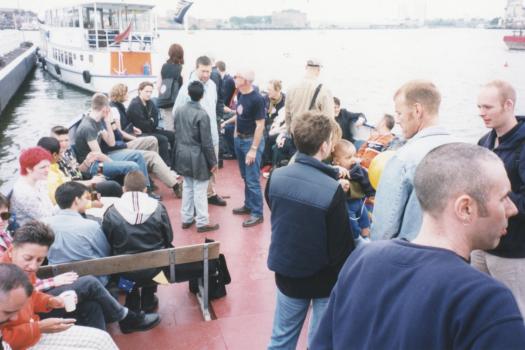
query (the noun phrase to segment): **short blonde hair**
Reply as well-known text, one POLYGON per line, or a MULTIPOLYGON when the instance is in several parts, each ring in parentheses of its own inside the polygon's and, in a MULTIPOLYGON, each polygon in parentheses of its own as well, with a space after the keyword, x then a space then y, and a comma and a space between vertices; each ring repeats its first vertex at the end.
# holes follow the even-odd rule
POLYGON ((515 105, 516 101, 516 92, 512 85, 511 86, 508 82, 501 80, 493 80, 486 84, 485 87, 492 87, 497 88, 500 99, 501 105, 502 105, 506 102, 504 101, 511 100, 515 105))
POLYGON ((92 98, 91 103, 91 109, 94 111, 102 111, 105 107, 109 106, 109 101, 106 95, 105 95, 101 93, 95 93, 92 98))
POLYGON ((404 99, 407 106, 416 103, 418 103, 425 107, 428 113, 432 114, 436 114, 439 112, 439 108, 441 101, 441 95, 436 86, 432 82, 424 80, 412 80, 402 85, 396 92, 394 96, 394 100, 401 95, 404 99))
POLYGON ((110 97, 111 101, 123 103, 125 100, 126 96, 128 92, 128 87, 124 84, 120 83, 113 86, 110 92, 110 97))
POLYGON ((281 91, 282 89, 282 84, 281 80, 279 80, 273 79, 275 80, 270 80, 269 83, 270 84, 272 85, 273 89, 277 91, 281 91))

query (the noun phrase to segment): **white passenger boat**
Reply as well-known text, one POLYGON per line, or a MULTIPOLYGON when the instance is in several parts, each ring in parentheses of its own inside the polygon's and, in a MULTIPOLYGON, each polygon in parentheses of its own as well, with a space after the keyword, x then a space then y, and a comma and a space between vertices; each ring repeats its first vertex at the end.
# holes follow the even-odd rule
POLYGON ((156 19, 152 11, 153 5, 135 3, 131 1, 83 1, 73 6, 50 9, 45 12, 45 19, 41 27, 42 40, 43 46, 40 51, 42 64, 51 75, 64 82, 92 92, 108 92, 115 83, 125 83, 131 90, 136 89, 139 83, 146 80, 153 82, 157 79, 152 70, 152 53, 153 43, 156 36, 156 19))

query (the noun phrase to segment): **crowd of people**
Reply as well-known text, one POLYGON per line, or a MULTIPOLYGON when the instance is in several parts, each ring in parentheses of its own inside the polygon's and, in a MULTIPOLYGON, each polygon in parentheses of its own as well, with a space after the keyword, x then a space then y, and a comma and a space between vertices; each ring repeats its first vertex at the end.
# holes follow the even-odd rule
POLYGON ((107 95, 98 92, 91 97, 91 106, 73 130, 57 125, 33 147, 23 150, 19 156, 20 174, 8 196, 0 195, 0 325, 5 349, 45 348, 57 343, 66 348, 116 349, 105 324, 118 321, 123 333, 148 330, 159 324, 156 277, 163 268, 136 271, 114 276, 81 276, 71 272, 40 281, 35 274, 44 262, 55 264, 172 248, 173 231, 168 212, 154 188, 157 178, 180 200, 181 228, 207 232, 221 228, 209 218, 208 205, 226 206, 226 200, 219 194, 215 177, 224 160, 236 159, 244 186, 244 203, 231 211, 244 217, 243 228, 262 224, 264 199, 271 210, 271 239, 267 265, 275 274, 277 300, 269 349, 294 349, 311 305, 307 347, 311 349, 426 348, 442 349, 523 348, 525 344, 523 273, 525 257, 524 219, 525 211, 524 121, 515 115, 516 93, 509 83, 497 80, 484 85, 477 99, 480 116, 491 131, 475 145, 461 143, 439 124, 440 92, 431 81, 409 81, 393 95, 396 117, 385 113, 366 139, 359 139, 355 129, 367 122, 364 114, 347 111, 320 80, 321 62, 313 58, 306 61, 304 78, 284 92, 281 80, 269 80, 266 93, 254 85, 255 73, 249 69, 237 69, 233 77, 226 73, 226 63, 200 55, 188 79, 183 79, 184 52, 180 44, 171 45, 157 82, 158 98, 152 98, 155 86, 151 81, 139 84, 137 95, 128 102, 128 85, 116 84, 107 95), (377 189, 372 186, 368 172, 377 154, 394 148, 396 152, 383 169, 377 189), (76 311, 65 312, 65 291, 75 291, 76 311), (124 306, 108 290, 117 283, 126 293, 124 306), (397 121, 403 133, 399 137, 391 133, 397 121), (90 208, 103 208, 99 217, 88 214, 90 208), (260 178, 268 178, 264 190, 260 178))

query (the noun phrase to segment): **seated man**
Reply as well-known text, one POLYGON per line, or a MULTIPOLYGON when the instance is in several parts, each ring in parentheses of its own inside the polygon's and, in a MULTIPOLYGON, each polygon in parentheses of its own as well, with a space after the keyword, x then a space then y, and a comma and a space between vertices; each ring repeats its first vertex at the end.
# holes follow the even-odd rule
MULTIPOLYGON (((71 283, 50 289, 46 294, 38 292, 36 297, 38 301, 47 300, 68 290, 72 290, 76 292, 78 299, 77 309, 73 315, 76 319, 77 324, 94 327, 105 330, 107 322, 119 321, 120 328, 123 333, 148 330, 154 327, 161 321, 157 314, 150 314, 136 313, 119 304, 109 293, 99 281, 91 276, 83 276, 71 283)), ((15 264, 23 269, 36 288, 36 273, 46 257, 49 249, 54 240, 54 234, 46 224, 36 221, 29 221, 15 232, 13 239, 13 244, 1 258, 0 262, 15 264)), ((59 302, 52 312, 48 314, 53 308, 46 307, 46 301, 40 307, 21 313, 16 321, 11 322, 3 327, 11 332, 11 337, 7 337, 4 330, 5 339, 9 342, 11 338, 16 343, 11 345, 15 348, 27 347, 35 343, 42 333, 50 332, 61 324, 56 317, 73 316, 62 309, 63 305, 59 302), (53 317, 40 321, 37 313, 42 313, 40 317, 53 317)))
POLYGON ((21 268, 13 264, 0 263, 0 328, 2 332, 0 336, 0 349, 11 350, 11 346, 15 349, 22 349, 32 345, 31 349, 82 349, 103 350, 118 349, 108 333, 89 327, 74 326, 74 319, 58 319, 43 321, 38 321, 38 316, 35 315, 37 322, 30 322, 20 323, 21 320, 40 308, 47 309, 51 307, 63 307, 63 299, 56 297, 52 297, 35 291, 29 279, 21 268))
MULTIPOLYGON (((124 178, 124 193, 120 200, 116 201, 105 213, 102 226, 112 250, 112 255, 132 254, 172 247, 173 234, 169 216, 164 206, 156 200, 147 196, 146 191, 146 180, 140 172, 131 172, 124 178)), ((148 269, 129 273, 125 273, 121 276, 136 283, 131 292, 127 295, 125 305, 133 310, 152 311, 158 306, 158 300, 155 294, 157 287, 152 280, 162 269, 148 269), (138 290, 142 287, 141 294, 138 290)))
POLYGON ((108 180, 102 175, 98 175, 92 176, 88 174, 90 168, 95 161, 104 161, 105 157, 102 153, 89 152, 83 162, 79 164, 75 153, 71 147, 69 140, 69 131, 66 127, 60 126, 56 126, 51 129, 51 137, 56 138, 59 142, 60 148, 59 152, 60 156, 57 163, 60 170, 64 175, 74 181, 80 182, 89 187, 94 184, 97 192, 106 197, 120 197, 123 192, 120 184, 112 180, 108 180))
POLYGON ((502 162, 495 154, 479 146, 459 143, 452 143, 437 147, 425 156, 415 171, 414 183, 416 195, 423 212, 423 221, 417 237, 411 242, 399 239, 369 243, 351 254, 340 273, 310 348, 317 349, 525 349, 525 328, 522 316, 510 290, 501 283, 468 265, 471 250, 495 248, 506 231, 507 219, 518 212, 509 195, 511 187, 502 162))
MULTIPOLYGON (((44 219, 43 222, 47 223, 53 231, 55 235, 55 239, 49 250, 48 257, 49 264, 57 264, 105 257, 110 255, 110 247, 99 223, 93 220, 87 219, 82 216, 86 212, 90 194, 88 190, 84 185, 74 182, 66 182, 58 187, 55 193, 55 198, 60 210, 56 215, 44 219)), ((107 276, 101 276, 97 278, 105 285, 108 281, 107 276)))
MULTIPOLYGON (((92 175, 96 174, 100 163, 103 164, 103 175, 112 178, 122 176, 132 171, 141 171, 147 180, 148 178, 148 174, 145 161, 141 153, 136 151, 126 149, 110 152, 106 155, 100 155, 101 151, 100 145, 102 139, 110 146, 114 146, 115 142, 114 133, 108 132, 111 128, 109 100, 104 94, 96 93, 92 98, 91 105, 91 109, 88 113, 82 120, 77 128, 75 144, 77 152, 77 157, 79 162, 83 162, 87 157, 90 152, 96 152, 101 159, 94 161, 89 168, 88 173, 92 175), (106 126, 100 125, 102 121, 106 126)), ((150 186, 148 179, 146 185, 150 186)))

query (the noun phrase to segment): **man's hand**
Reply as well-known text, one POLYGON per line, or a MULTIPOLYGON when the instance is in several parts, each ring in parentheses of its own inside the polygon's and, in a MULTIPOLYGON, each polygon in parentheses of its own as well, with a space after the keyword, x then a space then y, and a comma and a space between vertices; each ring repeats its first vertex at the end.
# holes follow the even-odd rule
POLYGON ((284 146, 286 139, 287 138, 283 136, 279 136, 276 141, 276 144, 278 148, 282 148, 284 146))
POLYGON ((216 174, 218 171, 218 166, 217 165, 213 166, 210 170, 210 172, 216 174))
POLYGON ((38 323, 39 328, 41 333, 56 333, 64 331, 72 327, 76 321, 76 319, 62 318, 47 318, 49 319, 40 320, 38 323))
POLYGON ((133 131, 134 135, 138 136, 142 134, 142 130, 136 127, 133 127, 133 131))
POLYGON ((64 285, 68 285, 74 282, 78 279, 78 274, 75 272, 68 272, 55 276, 54 279, 55 287, 61 286, 64 285))
POLYGON ((245 160, 245 164, 248 166, 252 165, 255 161, 256 157, 256 149, 255 151, 252 147, 246 155, 245 160))
POLYGON ((48 307, 53 309, 57 309, 64 308, 65 306, 65 302, 63 298, 59 296, 55 297, 51 297, 48 302, 48 307))
POLYGON ((338 180, 342 188, 345 193, 350 189, 350 184, 349 180, 345 179, 340 179, 338 180))
POLYGON ((339 175, 338 173, 339 178, 350 178, 350 174, 348 169, 345 168, 338 165, 334 165, 334 167, 338 169, 339 175))

